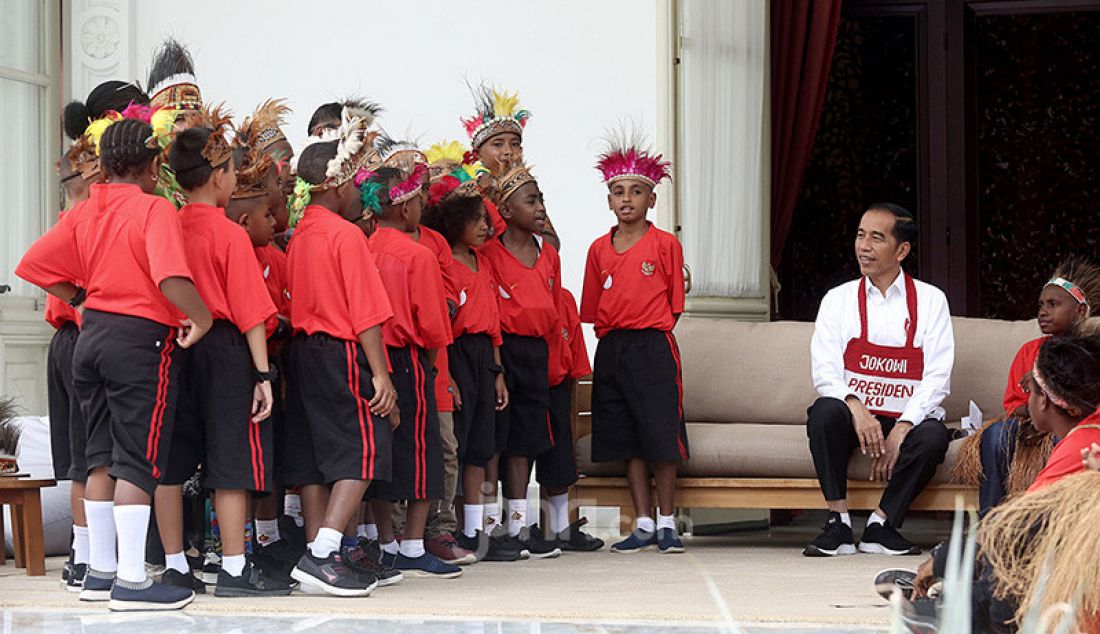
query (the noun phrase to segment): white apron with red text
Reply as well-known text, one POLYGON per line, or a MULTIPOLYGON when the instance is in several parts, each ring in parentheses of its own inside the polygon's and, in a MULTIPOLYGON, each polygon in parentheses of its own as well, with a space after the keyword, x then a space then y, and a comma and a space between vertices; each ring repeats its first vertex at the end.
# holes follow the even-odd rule
POLYGON ((923 378, 924 360, 922 349, 913 345, 917 324, 917 301, 915 285, 911 277, 903 272, 909 317, 906 324, 906 344, 902 347, 876 345, 868 341, 866 276, 860 281, 858 298, 861 326, 861 335, 848 341, 844 354, 845 382, 850 393, 856 395, 866 406, 872 414, 895 418, 899 417, 923 378))

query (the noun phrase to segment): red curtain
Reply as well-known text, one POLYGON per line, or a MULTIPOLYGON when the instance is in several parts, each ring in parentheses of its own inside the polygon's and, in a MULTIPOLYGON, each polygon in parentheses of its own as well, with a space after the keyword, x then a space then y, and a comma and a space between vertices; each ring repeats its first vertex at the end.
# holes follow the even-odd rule
POLYGON ((798 191, 818 126, 834 50, 842 0, 774 0, 771 4, 771 117, 772 135, 771 168, 771 261, 773 269, 778 270, 795 207, 798 191))

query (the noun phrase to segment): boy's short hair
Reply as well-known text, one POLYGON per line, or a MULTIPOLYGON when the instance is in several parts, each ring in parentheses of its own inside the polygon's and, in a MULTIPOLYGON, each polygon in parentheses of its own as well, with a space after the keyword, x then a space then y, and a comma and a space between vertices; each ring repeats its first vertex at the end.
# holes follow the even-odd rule
POLYGON ((308 123, 307 130, 307 136, 314 136, 316 127, 334 123, 338 126, 341 120, 342 111, 343 105, 337 101, 323 104, 316 109, 308 123))
POLYGON ((303 151, 298 161, 298 176, 303 180, 312 185, 319 185, 326 181, 328 164, 336 155, 337 147, 337 141, 313 143, 303 151))
POLYGON ((209 181, 214 169, 209 162, 203 155, 203 150, 213 132, 210 128, 202 127, 190 127, 179 132, 169 147, 167 159, 169 165, 175 174, 177 181, 182 188, 189 191, 202 187, 209 181))

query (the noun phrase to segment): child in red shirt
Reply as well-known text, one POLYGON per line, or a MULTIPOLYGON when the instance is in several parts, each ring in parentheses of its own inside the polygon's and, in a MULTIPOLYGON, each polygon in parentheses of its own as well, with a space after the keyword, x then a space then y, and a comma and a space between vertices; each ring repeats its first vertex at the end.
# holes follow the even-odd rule
POLYGON ((419 224, 423 204, 426 166, 419 164, 411 172, 387 166, 357 176, 365 208, 377 215, 377 227, 370 240, 375 262, 395 315, 383 325, 383 335, 394 376, 402 419, 394 434, 392 478, 387 482, 376 482, 369 491, 374 518, 378 523, 382 562, 408 575, 449 579, 461 575, 461 567, 440 560, 424 548, 424 530, 431 502, 443 497, 443 456, 431 374, 436 355, 452 341, 440 270, 436 255, 406 234, 419 224), (407 500, 407 517, 400 546, 395 542, 391 503, 407 500))
POLYGON ((636 513, 636 530, 626 539, 613 545, 612 552, 630 552, 657 547, 662 554, 684 551, 676 530, 674 516, 677 463, 689 457, 682 407, 682 389, 679 353, 672 330, 684 309, 683 256, 676 237, 653 226, 645 217, 656 201, 655 186, 668 175, 669 163, 643 149, 614 143, 600 158, 598 165, 609 188, 608 203, 619 223, 592 244, 588 254, 580 313, 582 322, 593 323, 600 340, 595 357, 593 392, 593 425, 592 456, 595 461, 627 460, 627 473, 636 513), (651 471, 656 483, 658 506, 657 523, 652 519, 649 482, 651 471))
MULTIPOLYGON (((497 291, 502 333, 501 359, 510 401, 509 407, 498 413, 497 452, 505 454, 504 464, 507 502, 509 511, 507 534, 521 550, 534 557, 556 557, 562 551, 551 542, 533 539, 526 527, 527 507, 526 492, 531 460, 554 446, 549 419, 549 364, 547 339, 558 327, 557 296, 560 290, 560 264, 556 250, 542 239, 540 234, 546 223, 545 209, 538 183, 522 163, 515 163, 492 181, 492 197, 508 227, 504 233, 486 242, 479 252, 489 266, 497 291)), ((498 521, 491 509, 487 511, 486 532, 494 536, 498 521)), ((494 474, 488 474, 489 482, 495 483, 494 474)), ((496 492, 487 492, 491 500, 496 492)))
POLYGON ((178 349, 194 346, 211 327, 211 316, 191 281, 176 209, 164 199, 151 195, 156 180, 158 152, 146 144, 153 131, 147 122, 124 118, 109 125, 98 140, 100 165, 109 184, 93 185, 90 198, 74 207, 25 254, 15 273, 74 306, 83 305, 82 331, 73 356, 73 383, 88 425, 86 454, 88 474, 85 504, 89 533, 89 567, 80 598, 89 601, 110 601, 111 610, 181 609, 195 597, 193 591, 152 582, 145 572, 144 557, 151 498, 164 467, 173 426, 179 379, 178 349))
POLYGON ((393 314, 365 236, 352 222, 363 214, 362 198, 352 179, 367 158, 371 143, 363 119, 345 109, 337 140, 312 144, 299 156, 298 176, 308 189, 311 202, 296 222, 288 264, 291 322, 295 332, 289 352, 290 369, 287 425, 288 471, 282 475, 285 486, 302 485, 302 504, 310 546, 291 573, 292 578, 338 596, 366 596, 378 583, 377 577, 349 569, 341 543, 344 532, 372 480, 389 480, 391 473, 391 421, 385 420, 394 408, 397 394, 389 377, 381 326, 393 314))
POLYGON ((288 580, 276 580, 246 562, 244 537, 252 493, 268 491, 273 462, 273 430, 269 418, 272 406, 274 376, 269 365, 265 324, 276 312, 256 265, 249 234, 227 217, 224 208, 237 186, 233 149, 226 138, 230 120, 215 109, 195 116, 195 125, 178 133, 168 151, 168 161, 189 201, 180 211, 181 225, 187 237, 185 251, 199 291, 214 317, 214 326, 201 343, 188 352, 181 401, 169 465, 158 491, 158 522, 165 544, 167 568, 165 576, 191 587, 195 581, 182 550, 181 517, 162 516, 159 502, 164 499, 168 508, 181 504, 181 486, 202 464, 204 486, 215 491, 214 502, 221 531, 222 561, 214 596, 284 596, 292 591, 288 580))

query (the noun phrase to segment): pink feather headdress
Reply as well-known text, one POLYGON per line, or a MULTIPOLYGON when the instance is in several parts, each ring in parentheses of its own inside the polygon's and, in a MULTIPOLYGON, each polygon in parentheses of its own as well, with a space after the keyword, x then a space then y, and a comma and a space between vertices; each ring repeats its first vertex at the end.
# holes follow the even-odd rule
POLYGON ((666 178, 671 178, 671 164, 659 154, 654 155, 650 149, 643 145, 640 131, 636 129, 630 134, 619 131, 610 133, 607 138, 607 149, 598 157, 596 168, 602 173, 605 183, 609 186, 620 180, 631 178, 640 180, 653 187, 666 178))

